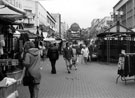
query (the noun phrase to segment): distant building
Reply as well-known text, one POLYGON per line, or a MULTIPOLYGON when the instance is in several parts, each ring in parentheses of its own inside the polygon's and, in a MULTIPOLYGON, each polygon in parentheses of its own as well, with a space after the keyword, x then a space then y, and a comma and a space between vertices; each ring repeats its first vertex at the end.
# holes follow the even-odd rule
POLYGON ((112 26, 113 22, 112 24, 112 18, 109 16, 107 16, 102 19, 93 19, 92 23, 91 21, 91 27, 90 34, 91 38, 92 36, 95 37, 98 33, 102 33, 103 32, 111 26, 112 26))
POLYGON ((70 27, 68 31, 69 31, 68 34, 68 40, 72 41, 71 40, 73 41, 76 40, 81 40, 81 35, 80 37, 81 32, 81 28, 80 27, 77 23, 73 23, 70 27))
POLYGON ((107 29, 111 27, 113 25, 113 21, 111 17, 109 16, 104 17, 102 20, 101 18, 101 22, 100 20, 96 29, 98 32, 98 33, 102 33, 103 32, 107 29))
POLYGON ((69 29, 67 24, 65 22, 61 22, 61 38, 64 39, 65 39, 66 33, 68 29, 69 29))
POLYGON ((61 14, 57 13, 52 13, 51 15, 53 16, 56 21, 56 31, 57 35, 61 38, 61 14))
POLYGON ((93 27, 97 25, 98 25, 98 23, 102 20, 100 19, 93 19, 91 23, 91 27, 93 27))
POLYGON ((98 32, 98 28, 99 30, 98 26, 101 20, 102 19, 93 19, 91 23, 91 27, 90 34, 88 34, 92 37, 95 37, 98 32))

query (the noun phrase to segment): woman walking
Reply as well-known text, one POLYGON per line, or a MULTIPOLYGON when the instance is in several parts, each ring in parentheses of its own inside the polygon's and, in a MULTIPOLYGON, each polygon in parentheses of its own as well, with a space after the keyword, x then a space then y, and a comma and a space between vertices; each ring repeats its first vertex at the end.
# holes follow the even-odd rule
POLYGON ((84 45, 81 51, 82 56, 84 60, 84 63, 87 64, 89 54, 89 50, 87 46, 86 48, 86 45, 84 45))
POLYGON ((38 98, 39 88, 41 78, 40 67, 40 60, 41 62, 40 54, 41 56, 39 49, 37 48, 35 48, 35 46, 33 42, 29 41, 27 41, 26 43, 25 41, 24 48, 24 52, 23 59, 24 57, 23 64, 24 65, 26 69, 25 73, 27 73, 24 75, 28 75, 28 78, 29 76, 27 83, 29 80, 29 82, 26 86, 30 87, 29 88, 30 94, 30 98, 38 98))

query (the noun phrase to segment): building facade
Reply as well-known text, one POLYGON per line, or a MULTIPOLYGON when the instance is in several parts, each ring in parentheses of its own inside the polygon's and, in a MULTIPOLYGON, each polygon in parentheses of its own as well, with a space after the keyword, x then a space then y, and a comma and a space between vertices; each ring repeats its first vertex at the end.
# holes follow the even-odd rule
POLYGON ((101 19, 93 19, 91 23, 91 29, 89 33, 90 33, 89 36, 91 37, 95 37, 98 32, 97 28, 98 30, 98 24, 100 23, 101 19))
POLYGON ((113 21, 111 17, 109 16, 107 16, 102 19, 93 19, 93 21, 91 23, 91 27, 90 34, 89 34, 91 38, 93 36, 94 38, 97 34, 102 33, 106 30, 106 29, 111 28, 109 27, 113 25, 113 21))
POLYGON ((35 34, 36 32, 37 26, 42 28, 43 32, 46 32, 50 34, 54 33, 56 29, 55 30, 56 25, 55 27, 56 22, 55 20, 51 15, 38 1, 28 0, 24 0, 23 5, 23 9, 26 11, 28 18, 24 20, 24 22, 26 26, 26 28, 27 26, 30 31, 30 28, 32 32, 32 29, 35 34))
POLYGON ((99 21, 98 25, 96 29, 98 32, 98 34, 103 32, 107 29, 111 27, 113 25, 113 21, 111 17, 109 16, 107 16, 105 17, 99 21))
POLYGON ((67 24, 65 22, 61 22, 61 39, 65 39, 66 33, 66 32, 69 28, 67 24))
POLYGON ((121 0, 113 7, 113 11, 115 12, 118 11, 122 11, 123 13, 123 14, 120 18, 121 24, 131 29, 135 29, 135 0, 121 0))
POLYGON ((61 39, 61 14, 57 13, 51 13, 51 14, 54 18, 56 21, 56 32, 59 38, 60 37, 61 39))

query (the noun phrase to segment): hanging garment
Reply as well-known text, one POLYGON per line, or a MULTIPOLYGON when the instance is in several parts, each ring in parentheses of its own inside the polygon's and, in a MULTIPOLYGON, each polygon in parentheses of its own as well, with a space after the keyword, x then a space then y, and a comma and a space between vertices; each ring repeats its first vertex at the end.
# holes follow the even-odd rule
POLYGON ((129 74, 129 63, 128 59, 129 61, 129 56, 127 55, 126 54, 125 59, 124 70, 123 74, 126 78, 129 74))
POLYGON ((123 76, 124 72, 125 59, 124 55, 120 55, 118 63, 118 74, 122 76, 123 76))

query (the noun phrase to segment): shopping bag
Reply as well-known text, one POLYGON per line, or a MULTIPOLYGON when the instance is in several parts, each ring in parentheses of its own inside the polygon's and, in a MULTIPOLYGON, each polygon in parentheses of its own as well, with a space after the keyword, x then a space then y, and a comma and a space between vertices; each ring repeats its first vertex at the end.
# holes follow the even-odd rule
POLYGON ((30 74, 28 70, 27 71, 26 69, 25 74, 23 78, 23 84, 24 86, 28 86, 34 83, 34 79, 30 74))

